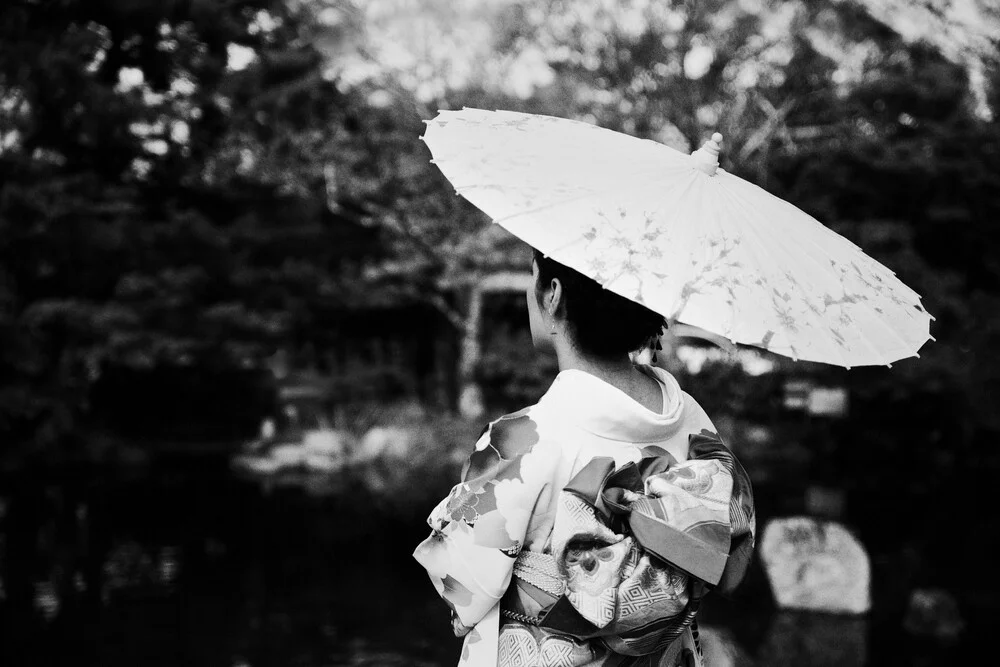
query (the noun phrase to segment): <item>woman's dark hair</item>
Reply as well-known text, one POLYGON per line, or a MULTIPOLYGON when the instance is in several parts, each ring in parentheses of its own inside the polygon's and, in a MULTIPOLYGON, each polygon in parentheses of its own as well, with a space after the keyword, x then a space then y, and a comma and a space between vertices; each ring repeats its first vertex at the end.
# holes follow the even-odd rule
POLYGON ((541 291, 555 278, 563 284, 559 312, 565 317, 573 341, 581 352, 600 358, 611 358, 632 352, 650 344, 666 325, 664 317, 644 306, 603 288, 599 283, 573 269, 542 255, 538 250, 534 250, 534 259, 538 267, 538 279, 535 296, 540 299, 541 291))

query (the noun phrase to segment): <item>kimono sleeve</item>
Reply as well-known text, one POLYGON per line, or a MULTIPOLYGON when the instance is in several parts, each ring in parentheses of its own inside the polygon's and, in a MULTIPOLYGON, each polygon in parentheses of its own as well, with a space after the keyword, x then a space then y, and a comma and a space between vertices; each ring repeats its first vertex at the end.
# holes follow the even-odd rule
POLYGON ((465 467, 461 480, 427 518, 433 533, 416 548, 414 557, 427 571, 436 589, 464 626, 473 627, 497 604, 510 583, 514 562, 524 543, 529 523, 541 495, 549 485, 555 461, 538 442, 537 428, 526 412, 502 418, 490 425, 480 438, 465 467))

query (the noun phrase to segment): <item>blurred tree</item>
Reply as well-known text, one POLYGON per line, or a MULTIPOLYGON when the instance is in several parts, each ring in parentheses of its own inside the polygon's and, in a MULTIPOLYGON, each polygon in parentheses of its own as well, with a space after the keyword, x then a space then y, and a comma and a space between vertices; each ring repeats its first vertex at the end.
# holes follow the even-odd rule
POLYGON ((452 100, 468 106, 541 110, 494 83, 490 62, 494 54, 489 38, 488 6, 460 7, 432 0, 417 3, 379 2, 364 5, 364 11, 342 3, 319 1, 313 4, 330 10, 317 12, 324 31, 341 32, 347 24, 360 34, 345 53, 342 42, 320 40, 341 85, 354 100, 357 111, 338 133, 330 135, 322 156, 341 196, 364 204, 367 221, 382 231, 385 254, 366 263, 362 276, 369 293, 394 302, 423 302, 439 310, 460 340, 459 386, 470 387, 479 359, 480 320, 476 285, 488 276, 514 271, 527 272, 529 256, 527 247, 459 196, 430 160, 430 153, 417 139, 438 108, 450 108, 452 100), (465 54, 458 62, 452 59, 448 44, 465 54), (336 58, 351 65, 338 68, 336 58))
POLYGON ((323 74, 323 60, 307 40, 313 15, 304 8, 275 0, 168 2, 28 2, 6 2, 0 9, 0 298, 0 366, 6 381, 0 393, 0 429, 4 442, 46 447, 73 429, 103 364, 232 366, 252 363, 307 324, 317 304, 335 305, 351 300, 352 266, 377 250, 377 232, 357 224, 358 211, 349 205, 330 211, 323 175, 309 155, 318 129, 344 121, 348 101, 323 74))
MULTIPOLYGON (((817 461, 814 476, 822 468, 849 491, 867 543, 874 549, 898 549, 903 542, 925 555, 920 577, 961 591, 968 581, 954 573, 974 571, 988 566, 984 558, 952 549, 937 540, 932 527, 959 517, 968 503, 987 502, 986 490, 1000 465, 989 444, 1000 434, 994 395, 1000 383, 1000 366, 993 351, 1000 329, 1000 276, 995 258, 1000 250, 1000 234, 992 222, 1000 212, 1000 126, 984 115, 967 68, 927 43, 906 43, 900 35, 881 29, 863 14, 838 16, 854 35, 864 34, 874 43, 865 60, 862 78, 842 94, 830 98, 819 114, 843 119, 812 139, 776 146, 770 161, 774 187, 862 246, 923 295, 924 304, 937 318, 931 329, 937 340, 925 346, 918 361, 901 362, 892 368, 856 369, 843 378, 852 390, 852 418, 836 429, 835 460, 817 461), (923 517, 919 522, 898 519, 901 499, 923 517), (973 489, 967 494, 955 494, 958 488, 973 489)), ((815 111, 795 109, 788 123, 800 126, 816 125, 815 111)), ((970 517, 969 531, 987 530, 985 521, 970 517)), ((995 92, 996 74, 985 90, 995 92)), ((998 72, 995 55, 989 71, 998 72)))
POLYGON ((556 75, 553 85, 537 93, 572 116, 581 117, 602 126, 662 142, 684 151, 697 147, 712 131, 721 130, 726 138, 726 154, 746 171, 748 159, 781 130, 790 100, 774 101, 756 91, 784 78, 786 64, 794 51, 810 10, 807 2, 771 2, 743 3, 730 1, 653 3, 645 0, 568 2, 549 0, 542 3, 519 3, 520 11, 509 11, 500 42, 509 53, 539 47, 556 75))
MULTIPOLYGON (((992 333, 987 307, 995 303, 997 263, 979 249, 996 243, 987 221, 996 209, 996 127, 982 114, 982 98, 997 103, 996 67, 985 46, 976 50, 985 83, 977 82, 966 62, 901 35, 859 2, 562 2, 403 3, 411 14, 399 14, 400 2, 246 0, 238 2, 23 2, 0 7, 0 331, 4 374, 15 379, 0 390, 0 429, 43 442, 66 430, 102 363, 110 360, 134 365, 251 363, 279 341, 312 339, 334 309, 406 301, 430 302, 466 337, 475 330, 468 319, 470 286, 486 274, 526 265, 526 248, 452 192, 416 138, 437 109, 463 105, 515 109, 577 117, 688 149, 715 128, 725 132, 724 166, 783 195, 854 238, 926 295, 942 344, 928 348, 927 364, 901 364, 890 377, 910 388, 947 383, 974 405, 985 406, 996 375, 986 354, 992 333)), ((966 414, 966 423, 988 418, 985 407, 966 414)))
MULTIPOLYGON (((726 135, 723 160, 726 167, 783 195, 859 242, 927 295, 928 308, 961 308, 966 302, 963 281, 953 268, 934 262, 934 252, 954 258, 972 253, 986 226, 965 224, 949 245, 933 241, 924 219, 970 211, 981 204, 930 207, 928 198, 907 196, 911 190, 939 198, 944 192, 964 193, 957 180, 946 189, 938 178, 969 161, 990 166, 991 140, 975 133, 990 132, 980 97, 993 88, 973 82, 970 57, 995 72, 996 42, 983 27, 997 23, 988 6, 976 3, 979 21, 955 16, 948 3, 899 1, 893 14, 871 2, 688 2, 609 1, 477 2, 459 8, 433 1, 401 3, 388 0, 369 4, 353 15, 367 26, 368 53, 387 52, 365 83, 397 116, 395 127, 409 127, 394 142, 390 133, 362 133, 382 139, 393 169, 380 168, 373 192, 395 180, 399 195, 425 178, 412 197, 388 197, 384 203, 399 207, 380 218, 398 232, 393 262, 380 264, 379 274, 442 304, 440 285, 472 276, 486 257, 501 257, 495 242, 507 242, 502 233, 492 236, 478 213, 440 188, 441 177, 421 163, 426 153, 410 141, 417 117, 430 118, 435 106, 501 107, 580 117, 614 129, 656 139, 688 151, 716 128, 726 135), (886 109, 887 100, 897 98, 938 116, 939 130, 913 123, 919 110, 886 109), (910 20, 930 12, 943 27, 938 33, 913 34, 910 20), (555 75, 533 74, 519 87, 515 64, 529 61, 555 75), (944 146, 953 140, 954 162, 939 164, 928 142, 944 146), (984 154, 954 153, 961 144, 984 154)), ((980 395, 985 367, 950 358, 900 366, 890 377, 911 392, 940 374, 933 369, 940 363, 966 396, 980 395), (963 376, 975 367, 976 379, 963 376)), ((837 369, 815 370, 825 381, 842 382, 837 369)), ((961 271, 993 262, 977 254, 961 271)), ((947 358, 953 348, 939 344, 928 349, 947 358)), ((979 410, 966 416, 967 424, 985 417, 979 410)), ((460 306, 450 316, 460 325, 460 306)), ((984 173, 975 182, 992 183, 984 173)))

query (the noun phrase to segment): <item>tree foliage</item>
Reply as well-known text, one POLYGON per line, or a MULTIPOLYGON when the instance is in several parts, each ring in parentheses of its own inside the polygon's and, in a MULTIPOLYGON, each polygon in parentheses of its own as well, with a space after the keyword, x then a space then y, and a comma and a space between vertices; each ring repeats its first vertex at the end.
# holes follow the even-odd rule
MULTIPOLYGON (((255 0, 233 2, 14 0, 0 7, 0 367, 0 426, 6 441, 47 442, 68 431, 85 406, 88 389, 104 364, 229 366, 255 363, 278 344, 326 340, 328 324, 346 309, 419 300, 436 306, 459 328, 464 326, 463 290, 486 272, 523 266, 526 248, 454 193, 416 138, 439 107, 507 108, 579 118, 690 149, 716 129, 725 135, 723 166, 787 198, 854 240, 921 292, 937 321, 922 360, 850 374, 858 396, 903 398, 928 393, 958 397, 957 429, 968 439, 985 427, 998 428, 988 399, 1000 376, 991 351, 998 329, 998 239, 993 221, 998 208, 998 126, 981 110, 1000 101, 995 49, 980 29, 974 46, 981 77, 956 50, 901 34, 869 3, 712 0, 698 3, 589 0, 455 4, 409 2, 411 17, 399 24, 397 3, 255 0), (427 52, 394 68, 371 56, 422 39, 427 52), (441 61, 448 45, 472 48, 463 63, 441 61), (550 74, 519 82, 517 74, 527 61, 550 74), (458 29, 477 20, 489 30, 458 29), (435 21, 448 29, 436 40, 435 21)), ((938 2, 918 5, 947 18, 938 2)), ((493 367, 513 356, 490 352, 493 367)))
POLYGON ((350 103, 334 83, 323 78, 323 57, 307 41, 310 13, 274 0, 227 2, 5 2, 0 11, 0 99, 4 112, 0 135, 0 330, 4 341, 0 361, 6 381, 0 399, 0 426, 6 442, 51 443, 72 429, 103 366, 110 363, 144 367, 175 364, 223 367, 253 364, 277 344, 307 327, 318 310, 351 302, 352 267, 377 251, 377 233, 356 223, 358 210, 328 207, 325 181, 311 151, 326 138, 325 128, 343 123, 350 103))

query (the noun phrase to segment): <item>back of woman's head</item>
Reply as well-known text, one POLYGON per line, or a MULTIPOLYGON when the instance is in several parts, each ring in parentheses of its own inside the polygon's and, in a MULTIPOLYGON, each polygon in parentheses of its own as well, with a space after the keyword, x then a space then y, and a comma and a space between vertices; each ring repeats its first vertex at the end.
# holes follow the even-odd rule
POLYGON ((574 344, 581 353, 600 358, 613 358, 635 351, 649 344, 652 338, 659 335, 666 324, 663 317, 642 305, 603 288, 599 283, 575 270, 547 257, 535 249, 534 258, 538 268, 538 280, 536 284, 536 298, 541 296, 537 291, 550 284, 552 279, 558 279, 563 286, 558 313, 564 317, 574 344))

